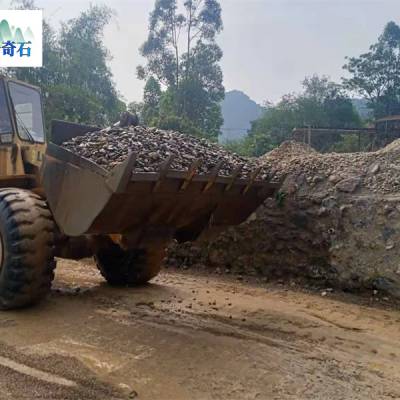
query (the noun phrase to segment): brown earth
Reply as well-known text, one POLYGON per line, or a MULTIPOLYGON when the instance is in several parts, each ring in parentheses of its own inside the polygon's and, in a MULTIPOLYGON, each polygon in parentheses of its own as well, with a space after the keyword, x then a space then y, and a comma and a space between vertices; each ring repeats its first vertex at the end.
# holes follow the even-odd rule
POLYGON ((281 188, 275 199, 268 199, 246 223, 228 230, 210 241, 172 246, 168 262, 172 266, 190 267, 194 265, 205 265, 217 270, 250 275, 260 275, 272 278, 302 277, 324 285, 350 290, 374 290, 385 291, 400 299, 400 182, 399 178, 400 164, 400 139, 378 151, 369 153, 331 153, 321 154, 301 143, 287 142, 257 160, 269 173, 269 177, 282 182, 281 188))
POLYGON ((135 289, 126 288, 118 289, 106 286, 91 263, 60 261, 53 290, 49 298, 37 307, 0 314, 0 399, 129 399, 325 399, 400 399, 400 351, 399 344, 400 312, 388 306, 394 304, 388 299, 373 297, 362 298, 335 292, 309 293, 290 286, 265 284, 171 270, 164 272, 148 286, 135 289))

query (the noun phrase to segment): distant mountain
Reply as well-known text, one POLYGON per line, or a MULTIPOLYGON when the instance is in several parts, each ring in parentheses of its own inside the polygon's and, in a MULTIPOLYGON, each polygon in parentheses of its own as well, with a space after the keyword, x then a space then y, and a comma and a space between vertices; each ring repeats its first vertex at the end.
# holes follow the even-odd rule
POLYGON ((354 98, 356 99, 352 99, 352 101, 353 105, 363 120, 373 117, 372 111, 368 108, 368 101, 365 99, 360 99, 354 98))
POLYGON ((244 93, 238 90, 234 90, 226 93, 225 98, 221 105, 222 107, 222 113, 224 120, 224 124, 221 130, 222 134, 220 135, 219 140, 222 143, 243 138, 247 133, 251 126, 251 122, 259 118, 263 112, 263 108, 244 93))

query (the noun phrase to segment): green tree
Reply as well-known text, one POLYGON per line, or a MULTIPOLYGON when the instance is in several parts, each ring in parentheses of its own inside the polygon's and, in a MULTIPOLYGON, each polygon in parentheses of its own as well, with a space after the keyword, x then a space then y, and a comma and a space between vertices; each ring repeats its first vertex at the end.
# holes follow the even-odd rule
MULTIPOLYGON (((293 128, 306 126, 315 127, 338 128, 355 128, 361 126, 361 121, 352 103, 341 86, 332 82, 326 76, 320 77, 315 75, 307 78, 303 81, 303 92, 299 94, 291 94, 283 96, 279 103, 275 105, 267 104, 265 112, 259 119, 253 122, 248 135, 243 141, 237 144, 237 150, 246 155, 260 156, 278 146, 284 141, 291 139, 293 128)), ((332 147, 335 142, 339 139, 338 135, 325 136, 317 138, 314 144, 319 150, 324 151, 332 147)), ((228 145, 233 148, 233 144, 228 145)))
MULTIPOLYGON (((18 79, 38 86, 45 87, 61 83, 61 68, 62 64, 61 59, 61 54, 59 44, 56 37, 56 33, 52 27, 45 20, 43 23, 43 67, 39 68, 9 68, 4 71, 6 74, 14 76, 18 79)), ((16 9, 37 9, 34 0, 14 0, 12 3, 16 9)))
POLYGON ((157 80, 152 76, 150 76, 146 83, 144 90, 143 101, 143 105, 142 116, 143 122, 147 125, 155 125, 157 124, 160 111, 160 105, 162 94, 161 86, 157 80))
POLYGON ((156 0, 154 9, 150 16, 149 31, 148 38, 141 48, 141 53, 147 60, 147 65, 138 67, 138 77, 142 79, 154 79, 165 89, 161 96, 158 109, 154 109, 153 114, 158 114, 158 119, 153 120, 159 125, 165 125, 166 121, 173 121, 173 125, 184 132, 195 131, 211 138, 217 138, 222 122, 221 111, 219 105, 224 96, 223 77, 219 62, 222 57, 222 52, 215 40, 217 35, 222 29, 221 7, 217 0, 184 0, 182 6, 183 13, 179 12, 177 0, 156 0))
POLYGON ((330 81, 328 77, 314 75, 304 79, 303 84, 304 91, 301 95, 297 97, 297 102, 299 106, 299 110, 302 114, 303 122, 304 126, 339 128, 355 128, 360 126, 360 118, 347 94, 342 86, 330 81))
POLYGON ((88 94, 98 106, 98 113, 93 121, 101 124, 108 123, 117 119, 120 112, 124 106, 119 99, 114 83, 112 80, 112 74, 107 64, 110 57, 109 53, 103 43, 103 32, 105 27, 109 22, 113 14, 110 8, 102 6, 91 6, 88 10, 84 11, 76 18, 70 20, 62 24, 60 35, 60 44, 65 73, 69 86, 88 94))
MULTIPOLYGON (((112 11, 106 7, 94 6, 83 12, 76 18, 70 20, 63 24, 58 33, 45 21, 43 35, 43 68, 13 68, 7 69, 6 73, 21 80, 41 87, 44 95, 46 125, 49 126, 51 119, 61 119, 92 124, 104 125, 116 120, 120 112, 126 108, 125 104, 119 100, 119 95, 112 80, 112 75, 107 65, 109 54, 102 42, 103 31, 112 16, 112 11)), ((31 9, 36 8, 34 0, 18 0, 13 2, 16 8, 23 9, 31 9)))
POLYGON ((389 22, 384 29, 382 35, 378 38, 378 42, 370 46, 369 51, 357 57, 353 57, 349 58, 344 68, 350 73, 351 77, 343 80, 348 89, 357 93, 369 100, 369 106, 373 111, 376 118, 400 113, 400 27, 394 22, 389 22))

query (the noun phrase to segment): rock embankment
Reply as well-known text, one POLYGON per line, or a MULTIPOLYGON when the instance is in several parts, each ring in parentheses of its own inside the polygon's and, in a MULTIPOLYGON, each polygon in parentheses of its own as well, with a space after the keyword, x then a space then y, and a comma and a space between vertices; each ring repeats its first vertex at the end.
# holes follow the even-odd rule
POLYGON ((169 262, 175 265, 204 264, 222 271, 278 277, 301 276, 329 285, 349 289, 360 289, 367 288, 385 291, 400 297, 400 139, 374 153, 332 154, 321 154, 301 143, 287 142, 256 161, 276 179, 283 179, 282 188, 276 199, 269 199, 249 221, 239 227, 231 228, 210 242, 203 244, 187 244, 175 246, 171 251, 169 262))
POLYGON ((170 156, 175 156, 169 168, 180 170, 187 170, 198 158, 201 162, 197 172, 207 174, 220 164, 220 175, 230 175, 242 164, 241 176, 246 178, 256 167, 261 167, 260 178, 284 181, 281 190, 275 199, 269 199, 245 224, 229 229, 213 240, 205 243, 176 245, 171 248, 168 263, 174 265, 206 265, 221 271, 281 277, 300 276, 348 289, 370 288, 387 291, 400 297, 400 141, 396 141, 383 149, 373 153, 321 154, 305 145, 294 142, 285 142, 278 148, 255 160, 250 160, 231 153, 205 140, 171 131, 136 126, 123 128, 113 127, 86 134, 66 142, 63 146, 109 170, 124 160, 131 151, 138 154, 135 171, 156 172, 170 156))

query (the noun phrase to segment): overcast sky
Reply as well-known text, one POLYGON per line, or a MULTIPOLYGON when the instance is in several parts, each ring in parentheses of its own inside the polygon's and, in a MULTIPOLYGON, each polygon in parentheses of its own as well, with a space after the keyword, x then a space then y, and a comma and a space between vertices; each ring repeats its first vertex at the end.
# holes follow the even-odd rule
MULTIPOLYGON (((285 93, 300 90, 302 78, 315 73, 328 75, 334 80, 339 80, 344 74, 342 68, 345 56, 354 56, 366 51, 371 43, 375 42, 387 22, 393 20, 400 24, 400 0, 220 0, 223 11, 224 32, 219 36, 218 41, 224 53, 222 65, 226 90, 238 89, 243 91, 259 103, 269 100, 276 101, 285 93)), ((79 12, 90 4, 105 4, 111 6, 116 12, 116 17, 105 32, 105 43, 114 58, 110 63, 117 87, 127 101, 140 100, 142 96, 143 82, 137 80, 135 73, 136 65, 143 62, 137 50, 146 38, 148 17, 155 0, 36 0, 37 5, 44 9, 45 16, 54 26, 63 20, 77 16, 79 12)), ((0 0, 1 9, 7 8, 8 0, 0 0)))

